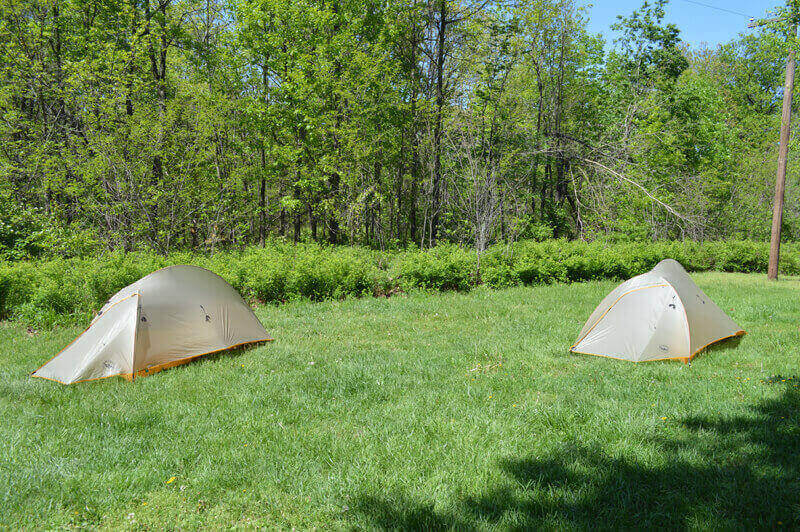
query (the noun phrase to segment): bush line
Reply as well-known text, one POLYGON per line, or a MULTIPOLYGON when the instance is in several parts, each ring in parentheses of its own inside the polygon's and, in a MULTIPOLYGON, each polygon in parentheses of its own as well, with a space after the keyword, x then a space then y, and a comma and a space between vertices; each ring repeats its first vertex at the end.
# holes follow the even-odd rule
MULTIPOLYGON (((497 287, 609 279, 624 279, 647 271, 664 258, 675 258, 689 271, 766 272, 769 246, 765 243, 741 241, 715 242, 588 243, 579 241, 552 240, 543 242, 526 241, 491 247, 482 255, 480 275, 477 271, 477 256, 474 250, 446 244, 427 250, 380 251, 354 247, 272 242, 263 248, 257 247, 205 256, 186 253, 176 253, 165 257, 144 252, 114 253, 88 258, 52 259, 18 262, 0 262, 0 319, 13 319, 32 326, 47 327, 59 324, 86 323, 108 298, 121 288, 158 269, 175 264, 192 264, 206 268, 222 276, 249 301, 278 302, 301 299, 319 300, 389 294, 416 289, 466 291, 480 284, 497 287)), ((784 274, 800 274, 800 247, 795 244, 783 244, 780 268, 784 274)))

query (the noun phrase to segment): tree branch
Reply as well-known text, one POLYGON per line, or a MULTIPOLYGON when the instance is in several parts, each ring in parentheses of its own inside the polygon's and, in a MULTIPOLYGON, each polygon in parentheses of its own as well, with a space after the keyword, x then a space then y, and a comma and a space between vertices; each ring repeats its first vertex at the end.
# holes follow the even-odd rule
POLYGON ((646 188, 637 182, 598 162, 588 159, 582 159, 586 162, 594 165, 610 173, 619 179, 633 185, 642 191, 654 202, 658 204, 674 216, 691 224, 696 225, 705 225, 700 222, 687 217, 681 214, 667 204, 661 201, 650 193, 646 188))

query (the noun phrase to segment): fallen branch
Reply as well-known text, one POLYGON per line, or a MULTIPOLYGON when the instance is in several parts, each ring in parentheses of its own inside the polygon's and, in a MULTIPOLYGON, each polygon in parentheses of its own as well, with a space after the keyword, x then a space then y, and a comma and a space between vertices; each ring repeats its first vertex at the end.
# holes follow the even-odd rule
POLYGON ((705 226, 702 222, 686 217, 667 204, 658 199, 643 186, 637 182, 598 162, 588 159, 583 159, 584 161, 607 171, 619 179, 629 183, 640 189, 642 191, 653 201, 678 218, 691 224, 705 226))

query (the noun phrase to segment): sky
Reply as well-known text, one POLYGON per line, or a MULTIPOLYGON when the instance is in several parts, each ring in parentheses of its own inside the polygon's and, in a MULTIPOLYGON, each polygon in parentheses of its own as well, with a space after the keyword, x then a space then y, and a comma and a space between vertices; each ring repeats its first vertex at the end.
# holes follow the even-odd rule
MULTIPOLYGON (((676 24, 681 31, 681 38, 695 49, 704 43, 713 48, 736 37, 739 32, 748 31, 747 26, 750 17, 764 17, 767 10, 785 4, 784 0, 670 0, 666 10, 665 20, 676 24)), ((602 33, 610 44, 617 35, 609 28, 616 20, 617 14, 628 15, 642 5, 642 0, 578 0, 578 5, 591 5, 589 12, 589 30, 593 33, 602 33)))

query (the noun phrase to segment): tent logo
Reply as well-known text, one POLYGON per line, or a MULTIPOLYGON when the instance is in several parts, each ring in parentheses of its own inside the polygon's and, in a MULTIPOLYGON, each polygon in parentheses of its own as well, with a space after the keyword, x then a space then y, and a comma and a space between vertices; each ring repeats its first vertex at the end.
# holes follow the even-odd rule
POLYGON ((668 352, 669 350, 669 346, 661 344, 660 346, 659 344, 659 349, 664 352, 668 352))

